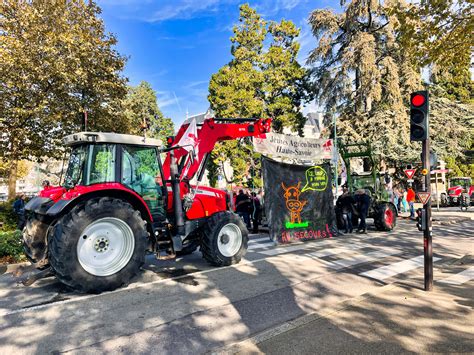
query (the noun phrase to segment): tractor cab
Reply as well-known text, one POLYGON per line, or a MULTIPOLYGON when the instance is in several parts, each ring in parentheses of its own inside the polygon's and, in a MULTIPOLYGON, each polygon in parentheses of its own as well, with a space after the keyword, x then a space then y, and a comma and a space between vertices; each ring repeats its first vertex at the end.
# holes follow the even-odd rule
POLYGON ((64 179, 63 188, 70 192, 84 190, 110 188, 112 184, 119 184, 131 190, 141 197, 148 207, 153 221, 163 220, 165 216, 166 187, 162 184, 163 179, 158 148, 161 148, 161 141, 153 139, 129 135, 109 133, 94 133, 82 132, 64 137, 64 144, 71 147, 71 152, 64 179))

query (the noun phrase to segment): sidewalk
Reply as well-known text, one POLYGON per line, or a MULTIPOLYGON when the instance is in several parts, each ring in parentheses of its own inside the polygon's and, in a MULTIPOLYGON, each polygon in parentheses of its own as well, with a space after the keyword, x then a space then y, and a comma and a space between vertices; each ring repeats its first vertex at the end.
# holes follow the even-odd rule
POLYGON ((448 353, 474 353, 474 316, 473 305, 474 283, 470 281, 462 285, 451 285, 435 283, 434 291, 426 292, 416 287, 414 282, 382 287, 375 292, 358 297, 324 312, 307 315, 260 334, 255 337, 220 350, 219 354, 279 354, 352 353, 431 353, 435 352, 448 353))

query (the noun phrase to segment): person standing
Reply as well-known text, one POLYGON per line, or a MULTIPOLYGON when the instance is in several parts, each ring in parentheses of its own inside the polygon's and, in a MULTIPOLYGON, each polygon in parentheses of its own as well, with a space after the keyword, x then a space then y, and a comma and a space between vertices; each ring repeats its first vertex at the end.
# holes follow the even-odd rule
POLYGON ((400 211, 399 205, 400 199, 400 194, 399 190, 397 186, 395 186, 393 190, 393 202, 398 214, 400 211))
POLYGON ((255 192, 251 192, 252 208, 252 215, 251 213, 252 219, 253 229, 253 233, 258 233, 259 231, 258 227, 260 222, 261 214, 261 205, 260 201, 255 192))
POLYGON ((360 221, 358 227, 357 232, 360 233, 366 233, 367 226, 366 225, 366 219, 367 217, 371 199, 364 189, 359 189, 358 191, 357 189, 355 196, 355 200, 360 221))
POLYGON ((407 190, 406 189, 402 189, 402 209, 401 207, 402 212, 407 212, 408 210, 407 194, 407 190))
POLYGON ((342 215, 342 219, 344 223, 345 234, 354 232, 353 231, 352 218, 352 214, 355 202, 354 198, 349 192, 347 187, 343 185, 343 194, 337 199, 336 205, 338 209, 342 215))
POLYGON ((241 189, 240 188, 238 195, 237 195, 235 204, 236 208, 236 213, 243 218, 244 221, 247 227, 247 230, 251 228, 249 211, 251 203, 249 196, 241 189))
POLYGON ((14 203, 13 206, 14 211, 17 216, 17 229, 22 230, 25 226, 26 222, 25 211, 25 203, 26 197, 24 194, 20 194, 14 203))
POLYGON ((409 205, 410 213, 410 218, 415 218, 415 212, 414 208, 415 198, 415 193, 411 186, 410 186, 407 191, 407 201, 409 205))

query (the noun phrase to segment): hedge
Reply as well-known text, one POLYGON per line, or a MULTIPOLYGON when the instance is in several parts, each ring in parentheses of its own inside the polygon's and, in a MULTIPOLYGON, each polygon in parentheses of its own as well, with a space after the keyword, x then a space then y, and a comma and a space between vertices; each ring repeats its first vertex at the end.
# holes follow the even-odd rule
POLYGON ((0 232, 3 231, 10 231, 16 229, 17 223, 17 217, 13 209, 13 206, 14 200, 10 200, 10 201, 0 203, 0 232))
POLYGON ((8 261, 20 261, 25 259, 23 251, 22 242, 22 233, 18 229, 13 231, 0 231, 0 259, 4 259, 8 261))

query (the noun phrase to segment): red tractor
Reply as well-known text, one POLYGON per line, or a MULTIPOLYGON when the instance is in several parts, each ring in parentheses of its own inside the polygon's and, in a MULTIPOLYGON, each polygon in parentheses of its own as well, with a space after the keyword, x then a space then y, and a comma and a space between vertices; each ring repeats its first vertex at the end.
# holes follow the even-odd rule
POLYGON ((205 170, 206 163, 216 142, 250 136, 263 137, 270 129, 271 119, 207 119, 194 130, 198 137, 190 133, 189 124, 183 125, 168 147, 163 147, 160 141, 137 136, 109 133, 82 132, 64 137, 65 145, 71 147, 69 161, 62 186, 47 187, 26 205, 27 221, 23 234, 26 255, 37 267, 50 270, 61 282, 78 291, 96 293, 117 288, 128 283, 139 272, 147 251, 155 253, 158 258, 172 258, 177 255, 191 253, 199 247, 204 258, 213 265, 222 266, 238 263, 247 250, 248 232, 241 219, 228 209, 229 204, 226 192, 216 189, 199 186, 205 170), (188 182, 197 175, 197 183, 194 187, 188 182), (182 145, 190 137, 194 144, 182 145))
POLYGON ((472 184, 472 179, 469 177, 454 177, 449 180, 448 197, 448 204, 451 206, 455 206, 468 207, 473 200, 474 202, 474 187, 472 184))

